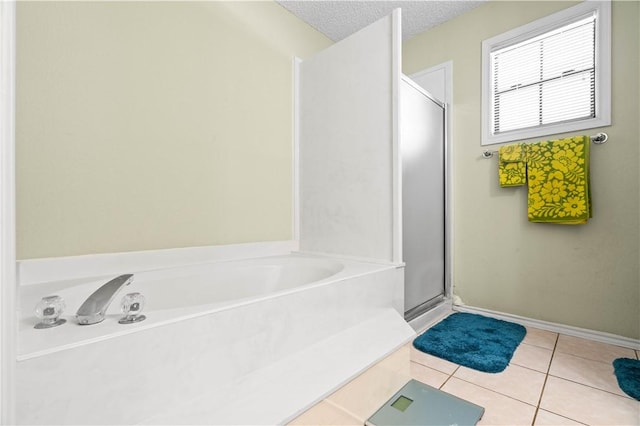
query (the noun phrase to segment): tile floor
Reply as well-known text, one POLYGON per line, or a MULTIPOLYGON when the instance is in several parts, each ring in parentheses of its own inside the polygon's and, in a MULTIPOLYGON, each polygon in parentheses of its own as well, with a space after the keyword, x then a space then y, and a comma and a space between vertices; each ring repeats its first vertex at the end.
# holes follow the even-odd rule
POLYGON ((618 387, 611 363, 616 357, 640 358, 640 352, 634 350, 532 328, 528 328, 526 337, 518 348, 506 370, 496 374, 482 373, 417 351, 410 342, 292 421, 289 425, 362 425, 385 402, 411 378, 415 379, 484 407, 485 413, 479 425, 640 425, 640 402, 629 397, 618 387))

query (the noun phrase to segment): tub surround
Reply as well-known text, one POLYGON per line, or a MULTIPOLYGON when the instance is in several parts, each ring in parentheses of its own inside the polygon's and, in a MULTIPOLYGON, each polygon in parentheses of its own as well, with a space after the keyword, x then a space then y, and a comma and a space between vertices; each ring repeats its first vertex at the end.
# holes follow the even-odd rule
POLYGON ((302 251, 330 253, 339 256, 353 256, 386 262, 402 262, 400 215, 400 163, 397 156, 399 140, 397 100, 400 82, 400 13, 397 9, 392 16, 385 17, 345 39, 301 62, 298 67, 300 87, 297 108, 299 136, 300 247, 302 251))
MULTIPOLYGON (((34 319, 24 312, 19 335, 19 359, 17 365, 17 423, 22 424, 132 424, 255 423, 260 416, 272 423, 284 423, 416 335, 402 318, 403 290, 403 268, 392 264, 366 263, 342 259, 294 255, 202 264, 151 271, 133 271, 141 287, 146 286, 151 295, 153 284, 164 285, 173 280, 175 296, 179 302, 181 290, 187 291, 189 284, 181 285, 180 280, 186 276, 196 281, 208 273, 213 281, 223 276, 225 268, 266 266, 275 259, 319 263, 327 267, 318 281, 253 298, 241 298, 226 304, 209 300, 203 294, 201 304, 164 309, 153 310, 152 296, 147 298, 147 320, 138 324, 120 325, 112 307, 104 323, 88 326, 69 324, 49 330, 33 330, 34 319), (87 383, 101 384, 88 392, 87 383)), ((103 281, 93 278, 25 285, 34 300, 41 290, 69 291, 69 285, 89 290, 103 281)), ((175 297, 165 294, 165 308, 175 297)), ((31 301, 22 303, 26 311, 31 301)))
MULTIPOLYGON (((324 257, 293 254, 239 260, 202 263, 179 267, 135 272, 132 283, 119 293, 107 310, 106 320, 98 326, 79 326, 74 316, 77 309, 89 295, 112 277, 108 275, 20 286, 18 360, 24 360, 160 326, 251 304, 277 296, 281 297, 313 287, 391 269, 393 265, 371 264, 324 257), (37 321, 34 315, 34 307, 42 297, 54 294, 61 296, 66 301, 67 309, 62 316, 68 323, 58 328, 44 331, 32 328, 37 321), (117 322, 123 315, 120 310, 120 299, 129 292, 139 292, 147 298, 145 313, 148 319, 138 324, 122 325, 117 322)), ((395 293, 393 303, 397 311, 401 313, 400 301, 401 295, 395 293)))

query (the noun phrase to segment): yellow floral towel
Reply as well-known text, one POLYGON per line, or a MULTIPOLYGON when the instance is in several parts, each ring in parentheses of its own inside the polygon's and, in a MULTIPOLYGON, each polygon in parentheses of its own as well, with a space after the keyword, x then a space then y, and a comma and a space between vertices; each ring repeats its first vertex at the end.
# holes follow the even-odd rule
POLYGON ((530 222, 542 222, 572 224, 585 224, 591 215, 589 180, 589 152, 590 140, 589 136, 579 136, 559 140, 542 142, 529 145, 527 159, 528 181, 528 217, 530 222))
POLYGON ((499 147, 499 156, 498 167, 500 186, 502 187, 523 186, 526 182, 526 146, 522 143, 499 147))

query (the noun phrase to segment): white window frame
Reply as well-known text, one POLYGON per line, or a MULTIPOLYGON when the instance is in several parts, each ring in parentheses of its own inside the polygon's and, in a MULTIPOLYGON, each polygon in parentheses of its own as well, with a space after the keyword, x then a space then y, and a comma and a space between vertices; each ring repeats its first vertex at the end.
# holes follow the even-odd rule
POLYGON ((482 41, 482 135, 481 142, 482 146, 582 130, 611 125, 611 7, 610 0, 604 1, 587 1, 486 40, 482 41), (595 99, 596 105, 596 117, 563 123, 551 124, 533 128, 508 131, 493 135, 493 123, 491 115, 493 98, 491 94, 492 74, 490 67, 490 55, 492 51, 524 41, 571 22, 582 16, 593 12, 597 12, 596 27, 595 99))

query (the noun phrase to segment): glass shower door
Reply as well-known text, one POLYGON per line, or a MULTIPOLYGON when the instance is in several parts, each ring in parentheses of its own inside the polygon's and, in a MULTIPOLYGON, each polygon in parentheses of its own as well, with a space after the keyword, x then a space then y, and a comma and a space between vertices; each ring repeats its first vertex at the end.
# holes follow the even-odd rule
POLYGON ((445 286, 445 246, 444 117, 444 107, 409 79, 403 78, 401 89, 401 139, 402 177, 403 256, 405 264, 405 318, 409 321, 443 299, 445 286))

